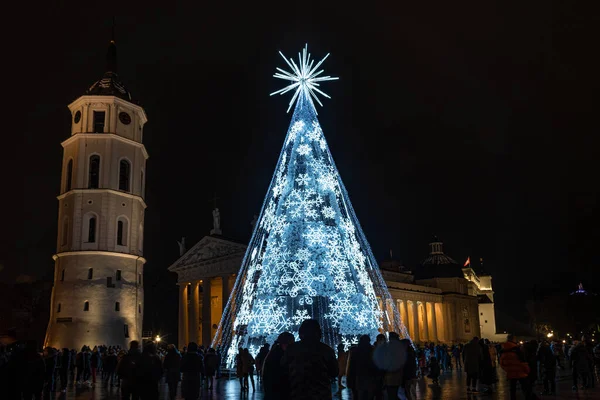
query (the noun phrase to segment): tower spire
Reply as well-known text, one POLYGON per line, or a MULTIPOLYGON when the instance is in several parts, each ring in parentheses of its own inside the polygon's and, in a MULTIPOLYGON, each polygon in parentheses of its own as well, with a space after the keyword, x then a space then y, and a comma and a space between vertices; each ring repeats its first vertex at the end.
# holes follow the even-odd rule
POLYGON ((113 17, 112 30, 111 38, 108 49, 107 54, 106 63, 107 61, 106 68, 106 72, 111 72, 117 74, 117 55, 116 50, 115 33, 116 19, 117 18, 113 17))

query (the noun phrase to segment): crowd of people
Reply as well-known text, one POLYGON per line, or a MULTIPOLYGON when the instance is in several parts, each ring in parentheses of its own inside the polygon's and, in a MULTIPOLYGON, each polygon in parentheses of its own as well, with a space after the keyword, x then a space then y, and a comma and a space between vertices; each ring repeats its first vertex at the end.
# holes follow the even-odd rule
MULTIPOLYGON (((556 394, 557 371, 570 372, 574 391, 593 388, 600 373, 600 347, 587 338, 569 344, 544 340, 539 344, 534 340, 523 343, 510 334, 506 343, 499 344, 475 337, 468 343, 451 346, 431 343, 419 346, 393 332, 378 335, 372 344, 369 335, 364 335, 348 349, 341 343, 335 351, 321 341, 322 333, 318 321, 310 319, 301 323, 298 342, 290 331, 281 333, 273 345, 265 344, 254 357, 247 348, 238 348, 235 372, 240 382, 241 396, 261 385, 266 400, 332 399, 332 388, 337 383, 338 393, 347 388, 356 400, 411 400, 415 398, 415 387, 419 379, 430 379, 434 387, 440 384, 439 376, 454 371, 465 372, 468 393, 492 393, 498 381, 497 365, 505 371, 511 399, 516 399, 519 386, 525 399, 536 399, 535 387, 539 380, 543 385, 542 395, 556 394)), ((79 350, 45 348, 40 355, 34 341, 10 353, 0 345, 0 385, 6 389, 7 399, 47 399, 67 390, 67 386, 90 387, 99 384, 120 389, 121 400, 158 400, 161 379, 168 385, 169 400, 175 400, 181 383, 181 397, 187 400, 199 400, 203 387, 210 392, 220 374, 221 358, 220 348, 205 348, 193 342, 179 350, 171 344, 161 349, 152 341, 142 347, 138 341, 132 341, 128 350, 115 346, 84 346, 79 350)))

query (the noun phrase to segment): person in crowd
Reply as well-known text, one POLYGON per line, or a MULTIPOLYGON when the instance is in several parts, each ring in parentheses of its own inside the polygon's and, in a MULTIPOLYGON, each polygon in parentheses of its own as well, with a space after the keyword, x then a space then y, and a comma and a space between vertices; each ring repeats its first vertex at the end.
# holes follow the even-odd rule
POLYGON ((204 363, 202 354, 198 352, 198 345, 194 342, 190 342, 185 353, 182 358, 181 362, 182 384, 182 397, 186 400, 197 400, 200 394, 201 378, 204 372, 204 363))
POLYGON ((338 392, 339 392, 346 387, 342 383, 342 379, 344 375, 346 375, 347 364, 348 358, 348 352, 344 351, 344 346, 341 342, 337 347, 337 353, 338 367, 339 371, 337 380, 338 386, 338 392))
POLYGON ((26 342, 24 348, 15 350, 9 359, 7 366, 9 389, 1 388, 8 391, 9 398, 14 398, 28 400, 32 399, 37 400, 41 400, 44 386, 46 370, 43 358, 38 352, 37 343, 32 340, 26 342))
POLYGON ((138 367, 141 361, 141 354, 138 341, 135 340, 130 342, 130 346, 129 350, 121 359, 118 363, 116 370, 116 373, 122 381, 121 390, 121 400, 138 400, 140 396, 139 380, 138 377, 140 374, 138 367))
POLYGON ((109 384, 112 388, 115 384, 115 373, 118 361, 118 359, 114 349, 110 348, 106 353, 105 360, 103 364, 103 373, 105 377, 105 384, 107 387, 109 384))
POLYGON ((96 348, 95 346, 92 352, 91 351, 90 360, 90 367, 92 380, 92 384, 95 385, 96 383, 96 377, 99 365, 100 365, 100 357, 97 346, 96 348))
MULTIPOLYGON (((384 396, 383 391, 384 393, 384 381, 383 383, 384 375, 380 373, 379 377, 380 381, 375 390, 375 397, 374 395, 375 400, 383 400, 384 396)), ((376 341, 373 345, 374 349, 378 348, 379 346, 387 344, 387 339, 386 335, 382 334, 378 334, 376 337, 376 341)))
POLYGON ((507 337, 507 342, 502 345, 502 351, 500 359, 501 368, 505 371, 510 384, 510 400, 516 400, 516 393, 517 383, 519 383, 522 391, 526 399, 532 399, 532 389, 528 377, 530 370, 530 368, 520 347, 516 342, 514 335, 510 334, 507 337))
POLYGON ((538 368, 537 357, 538 343, 536 340, 532 340, 525 343, 522 348, 525 359, 529 366, 530 371, 527 378, 529 381, 529 385, 532 390, 532 397, 535 397, 534 390, 535 386, 538 379, 538 368))
POLYGON ((247 380, 248 370, 247 372, 248 361, 244 362, 244 351, 243 347, 238 347, 238 353, 236 356, 236 376, 238 377, 240 384, 240 390, 243 392, 247 390, 248 378, 247 380))
POLYGON ((43 360, 45 365, 44 382, 43 392, 44 394, 44 399, 50 399, 50 394, 54 394, 55 390, 55 373, 57 361, 56 362, 57 355, 55 349, 49 347, 45 347, 43 353, 43 360))
POLYGON ((347 369, 347 377, 346 382, 348 386, 352 391, 353 395, 353 399, 362 400, 372 400, 375 395, 375 389, 380 383, 378 377, 380 373, 373 361, 373 348, 370 343, 370 337, 367 335, 362 335, 359 340, 358 346, 353 348, 348 356, 347 369))
POLYGON ((300 341, 292 344, 287 348, 282 360, 282 367, 287 369, 290 379, 290 400, 308 399, 321 400, 327 400, 332 398, 330 379, 336 378, 339 372, 334 350, 325 344, 321 342, 322 331, 318 321, 313 319, 306 319, 300 326, 299 331, 300 341))
POLYGON ((87 346, 85 346, 85 350, 84 350, 82 355, 83 365, 83 380, 86 384, 91 385, 91 349, 87 346))
MULTIPOLYGON (((218 359, 214 348, 209 348, 204 358, 205 371, 205 375, 207 382, 207 386, 208 390, 212 390, 213 388, 216 371, 218 367, 218 359)), ((252 379, 253 384, 255 379, 252 379)))
POLYGON ((268 343, 266 343, 260 348, 259 352, 255 358, 255 364, 256 368, 257 380, 260 383, 262 379, 262 366, 264 362, 264 360, 269 351, 270 347, 268 343))
POLYGON ((166 381, 168 385, 169 395, 170 400, 176 400, 177 390, 178 384, 181 378, 180 374, 181 360, 181 356, 178 350, 172 343, 167 346, 167 353, 164 359, 163 363, 163 367, 166 372, 166 381))
POLYGON ((480 382, 483 387, 482 391, 485 393, 490 393, 493 391, 494 377, 492 363, 492 356, 489 349, 489 341, 486 339, 481 339, 479 343, 481 347, 482 357, 480 367, 480 382))
POLYGON ((409 339, 403 339, 399 342, 401 342, 406 350, 406 360, 404 364, 403 372, 402 381, 401 385, 402 393, 406 400, 412 400, 417 397, 413 397, 413 389, 416 383, 417 377, 417 359, 416 352, 409 339))
POLYGON ((218 380, 221 376, 221 367, 222 357, 221 352, 221 348, 219 345, 216 347, 217 365, 216 377, 218 380))
POLYGON ((83 355, 87 347, 83 346, 80 352, 77 353, 75 361, 77 372, 75 381, 76 380, 77 384, 81 384, 81 379, 83 378, 84 362, 84 357, 83 355))
POLYGON ((59 373, 61 384, 61 392, 66 393, 67 386, 68 382, 69 371, 71 370, 71 351, 67 348, 63 348, 60 357, 60 366, 59 373))
POLYGON ((158 355, 155 343, 149 342, 144 346, 138 367, 139 371, 138 378, 138 385, 141 400, 158 400, 159 396, 158 385, 163 374, 162 363, 158 355))
POLYGON ((418 364, 419 369, 418 370, 418 377, 422 377, 425 376, 425 372, 427 367, 426 353, 424 348, 419 348, 417 352, 418 364))
POLYGON ((440 370, 440 366, 436 357, 434 356, 435 357, 431 357, 429 364, 429 373, 428 377, 431 379, 434 385, 438 385, 439 383, 440 370))
POLYGON ((585 344, 585 337, 583 337, 581 341, 576 342, 574 346, 570 350, 570 361, 572 372, 573 385, 572 390, 577 391, 580 389, 584 390, 591 386, 590 380, 592 371, 590 367, 592 356, 585 344), (578 386, 578 379, 581 383, 581 386, 578 386))
POLYGON ((456 345, 452 347, 452 355, 455 360, 456 369, 458 370, 462 369, 461 354, 460 347, 456 345))
POLYGON ((283 332, 278 337, 273 346, 265 358, 262 368, 262 379, 264 391, 264 396, 265 400, 288 400, 290 391, 289 381, 289 377, 286 369, 281 368, 281 361, 289 345, 295 342, 294 335, 288 332, 283 332))
POLYGON ((552 395, 556 393, 556 372, 557 362, 556 357, 551 349, 548 341, 546 339, 540 343, 537 353, 537 359, 539 363, 541 377, 544 389, 541 395, 552 395))
POLYGON ((477 385, 483 358, 483 354, 478 337, 474 337, 470 342, 465 345, 462 353, 463 357, 464 369, 467 375, 467 392, 476 393, 478 392, 477 385))
POLYGON ((250 354, 249 349, 245 348, 244 347, 242 359, 244 376, 244 382, 246 391, 249 391, 249 380, 251 384, 253 393, 255 390, 255 382, 254 377, 255 365, 255 361, 252 355, 250 354))

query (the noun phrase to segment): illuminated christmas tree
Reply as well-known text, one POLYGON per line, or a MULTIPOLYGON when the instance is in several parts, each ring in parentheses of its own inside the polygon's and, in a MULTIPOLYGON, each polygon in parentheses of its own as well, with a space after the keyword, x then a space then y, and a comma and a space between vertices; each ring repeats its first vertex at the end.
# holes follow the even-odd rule
POLYGON ((304 319, 315 318, 320 322, 323 333, 323 341, 335 349, 340 342, 347 347, 365 333, 374 339, 379 332, 397 331, 403 338, 408 336, 355 214, 319 124, 313 99, 322 105, 316 94, 330 97, 317 88, 320 82, 338 79, 320 75, 324 71, 318 69, 327 56, 315 65, 305 47, 297 63, 282 56, 293 72, 288 72, 278 68, 275 77, 291 81, 290 85, 272 94, 281 94, 294 91, 288 110, 295 104, 295 109, 279 160, 233 290, 212 345, 221 345, 227 365, 232 366, 238 347, 247 347, 254 355, 265 342, 272 343, 282 331, 288 331, 297 336, 299 326, 304 319))

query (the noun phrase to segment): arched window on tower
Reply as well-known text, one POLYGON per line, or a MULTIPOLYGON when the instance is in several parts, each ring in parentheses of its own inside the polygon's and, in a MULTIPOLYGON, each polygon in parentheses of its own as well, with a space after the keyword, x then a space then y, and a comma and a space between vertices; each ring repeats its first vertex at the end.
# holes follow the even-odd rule
POLYGON ((117 243, 115 243, 119 246, 127 246, 128 244, 128 233, 129 235, 128 223, 127 219, 124 217, 119 217, 117 221, 117 243))
POLYGON ((84 310, 82 311, 89 311, 89 301, 86 301, 84 304, 84 310))
POLYGON ((66 173, 66 184, 65 191, 70 191, 72 187, 72 183, 73 163, 73 159, 69 159, 67 166, 66 173))
POLYGON ((57 309, 57 313, 60 313, 61 311, 61 303, 58 303, 57 309))
POLYGON ((92 189, 96 189, 99 187, 100 167, 100 155, 92 155, 89 159, 89 171, 88 184, 88 188, 92 189))
POLYGON ((131 165, 128 160, 122 159, 119 164, 119 190, 130 192, 130 175, 131 165))
POLYGON ((87 242, 90 243, 95 243, 96 233, 96 222, 97 220, 95 216, 93 216, 89 218, 88 223, 88 238, 87 242))

